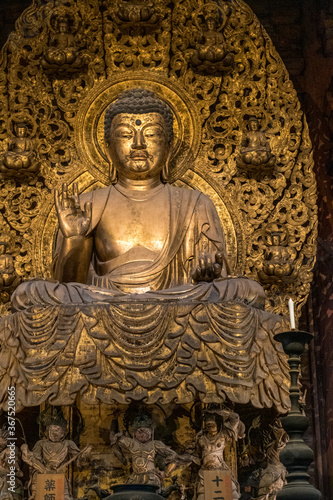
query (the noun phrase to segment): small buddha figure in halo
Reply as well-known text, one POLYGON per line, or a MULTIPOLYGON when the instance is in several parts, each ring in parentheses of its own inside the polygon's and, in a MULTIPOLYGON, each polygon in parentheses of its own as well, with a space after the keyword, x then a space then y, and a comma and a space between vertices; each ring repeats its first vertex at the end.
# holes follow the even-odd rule
POLYGON ((59 69, 63 66, 69 66, 82 67, 82 60, 78 54, 78 50, 76 46, 75 36, 70 31, 69 22, 68 18, 65 16, 56 20, 55 25, 57 32, 53 33, 51 36, 49 44, 41 60, 41 64, 45 70, 51 70, 54 66, 54 69, 59 69))
POLYGON ((190 52, 190 61, 192 65, 200 70, 203 70, 214 73, 220 70, 225 70, 233 64, 233 55, 228 52, 227 49, 225 38, 222 32, 218 30, 218 22, 215 15, 210 13, 206 16, 204 24, 205 28, 199 41, 194 50, 190 52))
POLYGON ((31 174, 36 172, 38 169, 38 165, 33 162, 35 155, 33 143, 32 139, 28 135, 28 128, 25 122, 15 124, 14 128, 15 136, 9 145, 8 151, 3 154, 2 162, 0 164, 0 169, 3 173, 13 175, 31 174))
POLYGON ((294 279, 293 273, 294 269, 293 260, 289 249, 286 247, 287 243, 287 236, 283 237, 283 231, 271 231, 269 240, 270 239, 271 243, 265 251, 262 270, 259 274, 260 279, 263 281, 270 281, 294 279))
MULTIPOLYGON (((228 410, 207 410, 204 419, 205 428, 197 434, 197 450, 201 463, 201 467, 199 471, 194 500, 204 500, 204 476, 203 472, 206 470, 230 470, 224 459, 224 451, 227 440, 233 438, 237 440, 244 437, 245 426, 240 420, 238 414, 228 410)), ((237 480, 232 475, 232 486, 233 500, 237 500, 240 498, 239 487, 237 480)))
MULTIPOLYGON (((29 500, 33 500, 36 495, 36 490, 37 474, 65 474, 67 466, 73 461, 76 460, 82 464, 86 461, 91 451, 91 447, 87 445, 81 452, 73 441, 65 439, 67 422, 58 415, 50 419, 46 428, 46 439, 38 440, 31 452, 26 444, 21 445, 22 457, 25 462, 30 465, 30 476, 29 487, 30 493, 29 500)), ((64 496, 64 500, 72 500, 69 481, 65 477, 64 496)))
POLYGON ((257 117, 250 117, 248 124, 248 131, 243 139, 237 164, 241 168, 247 169, 256 168, 269 168, 273 166, 275 162, 275 156, 272 155, 269 142, 264 134, 260 129, 260 124, 257 117))
POLYGON ((62 284, 44 281, 30 281, 20 286, 12 300, 13 310, 23 309, 45 297, 47 304, 53 296, 57 302, 93 302, 97 300, 109 300, 131 294, 138 298, 180 299, 233 300, 237 298, 262 309, 264 302, 264 291, 258 283, 243 277, 225 279, 231 274, 222 227, 214 205, 208 197, 201 192, 168 184, 169 161, 172 150, 173 124, 173 114, 169 106, 149 90, 134 89, 124 92, 105 112, 105 135, 106 153, 110 163, 111 186, 79 195, 76 183, 71 196, 65 183, 61 194, 55 190, 55 202, 59 223, 59 230, 55 248, 53 277, 62 284))

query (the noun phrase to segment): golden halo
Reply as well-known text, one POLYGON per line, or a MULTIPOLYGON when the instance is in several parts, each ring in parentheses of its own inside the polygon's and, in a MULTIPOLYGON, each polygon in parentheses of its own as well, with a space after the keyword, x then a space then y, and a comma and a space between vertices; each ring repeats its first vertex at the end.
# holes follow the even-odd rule
POLYGON ((174 117, 174 142, 172 155, 169 167, 170 174, 168 182, 172 183, 181 176, 193 162, 197 155, 201 142, 201 124, 199 115, 194 104, 185 92, 177 86, 172 84, 169 79, 160 75, 151 75, 144 72, 136 72, 127 77, 124 75, 98 85, 90 92, 88 97, 83 103, 78 113, 75 128, 75 139, 76 147, 83 165, 95 179, 105 184, 109 184, 109 167, 104 148, 104 116, 106 108, 118 98, 120 94, 126 90, 134 88, 141 88, 151 90, 172 109, 174 117))

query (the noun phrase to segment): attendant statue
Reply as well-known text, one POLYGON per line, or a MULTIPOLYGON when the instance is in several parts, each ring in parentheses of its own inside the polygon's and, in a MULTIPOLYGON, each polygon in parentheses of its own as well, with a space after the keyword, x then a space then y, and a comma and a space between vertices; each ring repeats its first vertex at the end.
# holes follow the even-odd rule
POLYGON ((8 151, 3 154, 2 162, 0 162, 0 170, 4 173, 10 175, 19 175, 32 174, 36 173, 38 169, 38 165, 35 160, 35 156, 33 142, 28 135, 28 126, 24 123, 17 123, 14 128, 15 136, 9 145, 8 151))
POLYGON ((275 156, 272 155, 269 142, 264 134, 260 129, 260 124, 258 118, 254 117, 250 117, 248 124, 248 131, 243 139, 237 164, 241 168, 248 169, 271 168, 275 162, 275 156))
POLYGON ((286 482, 286 478, 287 472, 285 466, 280 461, 280 453, 287 443, 288 436, 282 426, 280 419, 277 419, 273 425, 271 426, 273 435, 274 436, 272 440, 268 445, 266 451, 267 466, 261 473, 259 485, 258 500, 275 500, 277 494, 283 487, 286 482))
MULTIPOLYGON (((75 460, 82 464, 86 461, 91 449, 89 445, 81 451, 79 449, 73 441, 65 439, 67 422, 58 416, 51 419, 48 424, 46 430, 47 437, 37 442, 31 452, 26 444, 21 446, 23 460, 30 465, 30 476, 29 487, 30 493, 29 500, 34 500, 36 495, 37 474, 65 474, 68 465, 75 460)), ((66 477, 64 489, 64 500, 72 500, 72 496, 69 482, 66 477)))
POLYGON ((52 34, 47 48, 44 52, 41 62, 43 68, 50 71, 60 69, 63 67, 63 69, 68 69, 73 66, 78 68, 82 66, 83 63, 76 46, 75 36, 71 33, 70 33, 68 17, 62 17, 57 20, 56 24, 57 32, 52 34))
MULTIPOLYGON (((240 420, 238 414, 227 410, 214 410, 212 411, 207 411, 205 415, 205 428, 197 434, 197 450, 201 463, 201 467, 199 471, 196 489, 195 500, 204 500, 204 470, 230 470, 224 459, 224 451, 227 441, 233 439, 237 440, 244 437, 244 425, 240 420)), ((232 475, 232 484, 233 500, 237 500, 240 498, 239 485, 236 479, 232 475)))
POLYGON ((133 438, 114 431, 115 421, 112 424, 110 435, 111 445, 117 457, 121 460, 124 465, 127 463, 126 456, 130 456, 132 471, 127 481, 128 484, 149 484, 159 486, 159 491, 165 498, 172 489, 180 489, 176 485, 174 488, 162 489, 163 480, 171 475, 178 465, 189 465, 192 461, 193 457, 189 456, 180 456, 169 447, 162 442, 154 439, 154 426, 151 417, 145 414, 139 414, 134 418, 132 426, 133 438), (159 470, 156 464, 158 454, 164 461, 166 466, 165 471, 159 470))
POLYGON ((228 52, 224 36, 222 32, 218 30, 218 23, 216 19, 213 15, 207 15, 205 22, 205 30, 203 33, 194 50, 190 52, 190 64, 201 71, 208 71, 209 73, 213 73, 225 70, 233 65, 233 55, 228 52))

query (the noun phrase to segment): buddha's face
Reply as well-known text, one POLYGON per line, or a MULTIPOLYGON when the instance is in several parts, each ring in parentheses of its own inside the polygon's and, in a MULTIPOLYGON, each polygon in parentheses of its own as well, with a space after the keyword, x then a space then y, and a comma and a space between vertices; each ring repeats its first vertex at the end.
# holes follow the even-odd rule
POLYGON ((54 442, 58 442, 62 440, 64 437, 65 432, 64 428, 58 425, 50 425, 48 428, 48 434, 50 441, 54 442))
POLYGON ((252 131, 257 131, 259 128, 259 124, 257 120, 251 120, 249 123, 249 129, 252 131))
POLYGON ((67 33, 68 27, 67 22, 65 21, 61 21, 59 24, 59 32, 62 33, 67 33))
POLYGON ((111 125, 110 138, 108 147, 111 160, 118 173, 119 177, 124 177, 130 179, 145 179, 159 176, 168 157, 170 146, 167 140, 166 128, 163 116, 158 113, 136 114, 122 114, 115 115, 111 125))
POLYGON ((24 138, 26 135, 26 127, 22 126, 18 126, 16 130, 16 133, 17 137, 22 138, 24 138))
POLYGON ((214 19, 210 18, 209 17, 206 21, 206 26, 208 31, 214 31, 216 29, 217 25, 216 21, 214 19))

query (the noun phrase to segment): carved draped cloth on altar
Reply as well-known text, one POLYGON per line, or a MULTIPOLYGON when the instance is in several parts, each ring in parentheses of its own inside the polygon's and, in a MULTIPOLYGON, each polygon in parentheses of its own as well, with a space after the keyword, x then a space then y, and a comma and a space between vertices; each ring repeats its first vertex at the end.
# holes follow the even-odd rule
POLYGON ((213 285, 205 283, 195 286, 185 285, 174 300, 170 300, 171 289, 165 295, 152 292, 143 296, 105 297, 105 291, 83 285, 33 281, 26 283, 31 299, 41 300, 42 289, 33 285, 44 283, 49 295, 49 305, 35 305, 2 319, 3 338, 0 359, 2 402, 6 400, 7 386, 16 385, 17 406, 38 405, 47 399, 53 404, 71 404, 79 392, 85 402, 92 404, 99 400, 108 403, 115 401, 127 403, 131 400, 144 400, 148 403, 173 401, 180 403, 192 401, 197 395, 205 402, 224 400, 226 396, 235 402, 244 403, 250 401, 257 407, 275 405, 280 412, 288 408, 287 367, 284 355, 272 337, 281 327, 282 318, 233 299, 232 294, 236 296, 247 289, 247 278, 215 280, 213 285), (199 299, 214 288, 224 302, 215 303, 199 299), (76 298, 77 304, 64 304, 70 298, 76 298), (88 297, 79 296, 88 292, 91 303, 84 303, 88 297), (185 300, 178 301, 181 294, 185 300), (49 290, 53 284, 53 295, 49 290))

